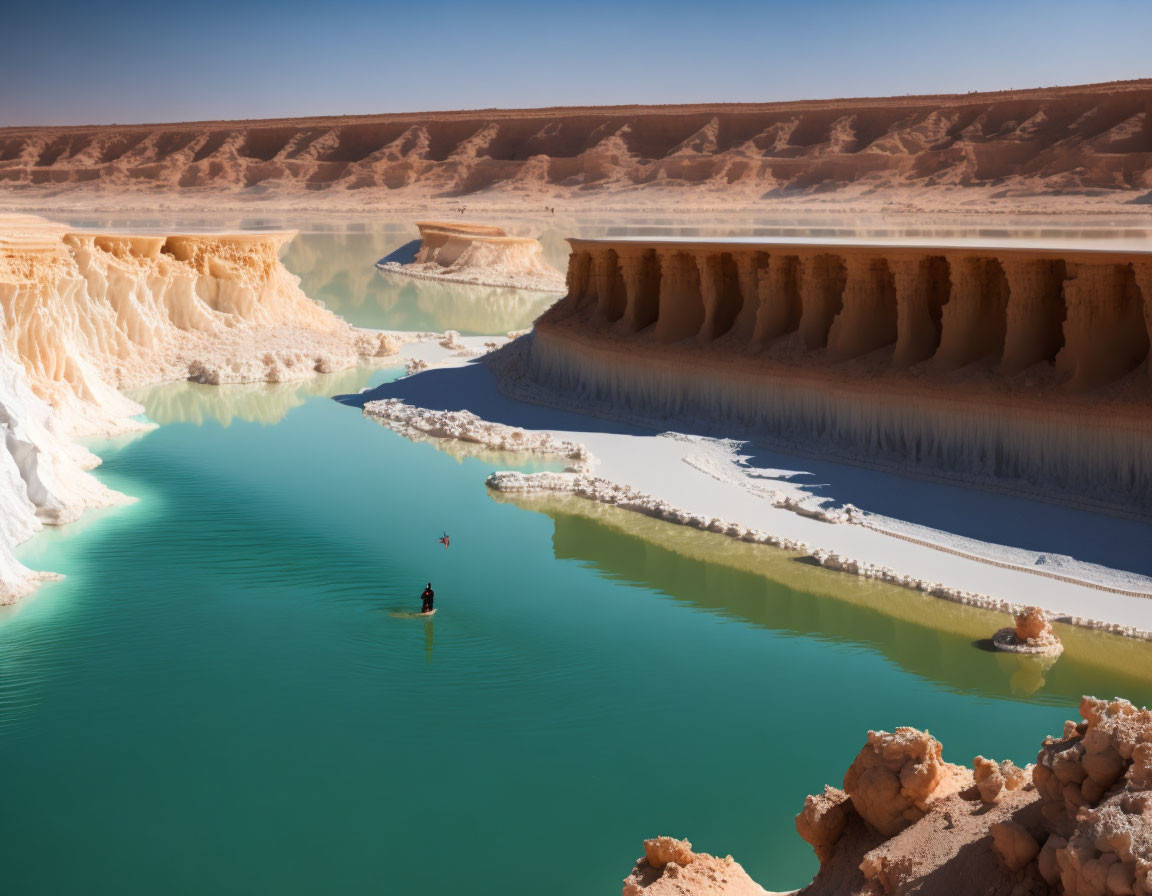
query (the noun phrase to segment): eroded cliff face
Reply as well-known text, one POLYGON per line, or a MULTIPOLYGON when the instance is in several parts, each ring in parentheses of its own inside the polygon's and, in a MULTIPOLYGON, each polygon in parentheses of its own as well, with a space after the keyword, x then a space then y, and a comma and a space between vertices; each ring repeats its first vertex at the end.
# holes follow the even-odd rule
POLYGON ((1125 512, 1152 514, 1152 391, 1147 362, 1152 322, 1152 253, 974 246, 622 239, 572 241, 567 295, 537 321, 524 373, 528 380, 554 395, 577 395, 592 410, 654 418, 671 417, 719 429, 726 436, 750 435, 785 443, 789 449, 827 454, 1125 512))
POLYGON ((279 263, 278 252, 288 234, 183 235, 157 236, 74 233, 41 218, 0 216, 0 434, 0 603, 11 602, 32 588, 37 577, 14 560, 11 549, 45 524, 61 524, 76 519, 85 508, 124 499, 84 472, 99 461, 71 440, 76 435, 113 432, 142 426, 128 418, 143 410, 119 391, 147 383, 191 378, 204 382, 282 382, 349 367, 361 359, 389 353, 394 345, 384 336, 356 330, 303 295, 296 279, 279 263))
POLYGON ((582 199, 618 192, 745 199, 814 194, 856 186, 858 196, 875 189, 915 186, 942 192, 954 188, 985 188, 1003 194, 1103 191, 1130 193, 1152 189, 1152 85, 1148 80, 1097 85, 965 95, 694 106, 567 108, 258 121, 0 130, 0 185, 36 192, 164 191, 271 195, 329 197, 381 194, 395 198, 459 197, 494 191, 505 197, 582 199))
MULTIPOLYGON (((1025 769, 976 756, 973 770, 943 762, 941 744, 925 732, 903 727, 895 732, 872 732, 845 776, 843 790, 831 787, 809 798, 795 820, 799 835, 814 847, 822 867, 802 896, 896 896, 907 893, 934 894, 979 893, 1006 896, 1144 896, 1152 892, 1152 714, 1124 700, 1103 701, 1086 696, 1081 703, 1082 722, 1067 721, 1062 737, 1046 737, 1034 764, 1025 769)), ((646 855, 624 885, 627 896, 649 892, 715 896, 750 892, 741 868, 720 886, 715 877, 698 884, 682 872, 692 864, 690 845, 662 837, 645 843, 646 855), (675 871, 661 875, 655 865, 675 871)))

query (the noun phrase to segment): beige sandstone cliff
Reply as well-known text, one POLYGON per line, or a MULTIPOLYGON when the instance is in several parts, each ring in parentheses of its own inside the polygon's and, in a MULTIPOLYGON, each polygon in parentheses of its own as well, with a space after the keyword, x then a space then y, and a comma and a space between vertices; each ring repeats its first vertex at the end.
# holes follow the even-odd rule
MULTIPOLYGON (((904 727, 892 733, 873 732, 844 777, 843 789, 831 788, 808 798, 796 821, 797 832, 815 848, 822 867, 811 884, 799 892, 805 896, 867 896, 982 894, 993 896, 1146 896, 1152 892, 1152 713, 1123 700, 1105 701, 1087 697, 1081 703, 1082 722, 1067 722, 1062 736, 1045 738, 1035 764, 1023 770, 1010 763, 975 757, 974 771, 944 762, 940 743, 927 733, 904 727)), ((730 857, 724 867, 733 869, 721 886, 715 876, 678 886, 694 863, 689 844, 663 838, 645 843, 646 855, 625 883, 625 895, 718 896, 759 892, 730 857)))
POLYGON ((64 226, 29 216, 0 216, 0 604, 11 602, 31 590, 39 577, 16 561, 11 549, 44 525, 72 522, 88 507, 124 500, 84 472, 99 460, 72 441, 75 436, 141 427, 129 418, 144 410, 120 391, 148 383, 191 379, 205 383, 284 382, 351 367, 365 358, 386 355, 396 349, 389 336, 358 330, 307 298, 279 260, 279 250, 291 233, 142 235, 73 232, 64 226))
POLYGON ((782 441, 787 447, 1001 488, 1082 505, 1152 515, 1152 390, 1148 362, 1152 317, 1152 252, 1095 249, 1078 246, 1027 247, 990 243, 655 238, 571 239, 567 296, 539 318, 518 373, 526 389, 580 397, 591 409, 613 414, 679 419, 721 427, 727 437, 744 434, 782 441))
POLYGON ((1152 191, 1152 80, 978 94, 713 105, 590 107, 426 113, 281 120, 0 129, 0 189, 11 196, 164 192, 183 195, 258 195, 264 203, 279 197, 319 203, 421 202, 489 194, 527 202, 654 198, 662 195, 705 204, 843 192, 863 199, 877 192, 902 191, 909 202, 930 206, 935 192, 957 205, 973 198, 1071 194, 1118 205, 1152 191))

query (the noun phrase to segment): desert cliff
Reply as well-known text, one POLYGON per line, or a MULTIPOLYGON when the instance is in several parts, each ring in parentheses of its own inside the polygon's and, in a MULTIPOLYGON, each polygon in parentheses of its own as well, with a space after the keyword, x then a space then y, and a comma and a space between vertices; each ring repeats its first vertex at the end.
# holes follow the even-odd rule
POLYGON ((521 373, 524 378, 550 394, 577 394, 588 408, 620 416, 667 417, 788 444, 788 448, 986 485, 1076 504, 1145 515, 1152 511, 1152 420, 1147 359, 1152 327, 1152 251, 940 243, 794 240, 622 239, 572 240, 567 296, 538 319, 521 373))
POLYGON ((350 367, 367 358, 390 354, 396 347, 388 336, 355 329, 306 297, 279 259, 279 249, 292 234, 190 234, 158 235, 83 233, 32 216, 0 216, 0 434, 0 604, 11 602, 33 588, 38 576, 17 562, 10 551, 44 525, 74 521, 86 508, 125 500, 85 473, 99 460, 71 440, 75 436, 141 427, 130 418, 144 410, 119 390, 156 382, 191 379, 206 383, 286 382, 350 367))
POLYGON ((404 114, 282 120, 62 127, 13 127, 0 130, 0 190, 14 201, 49 196, 167 192, 175 196, 250 196, 320 205, 398 203, 486 196, 516 202, 604 200, 617 195, 630 204, 662 197, 705 205, 842 194, 862 198, 903 190, 902 202, 932 208, 936 193, 955 206, 977 199, 1046 198, 1060 194, 1078 196, 1085 203, 1116 206, 1146 198, 1152 187, 1152 81, 1139 81, 978 94, 715 105, 591 107, 404 114))

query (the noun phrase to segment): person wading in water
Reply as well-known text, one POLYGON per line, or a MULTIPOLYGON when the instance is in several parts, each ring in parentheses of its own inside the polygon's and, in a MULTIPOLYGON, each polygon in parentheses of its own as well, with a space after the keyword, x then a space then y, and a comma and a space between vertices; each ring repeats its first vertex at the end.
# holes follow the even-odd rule
POLYGON ((421 596, 422 602, 422 608, 421 613, 429 613, 433 611, 434 592, 429 581, 421 596))

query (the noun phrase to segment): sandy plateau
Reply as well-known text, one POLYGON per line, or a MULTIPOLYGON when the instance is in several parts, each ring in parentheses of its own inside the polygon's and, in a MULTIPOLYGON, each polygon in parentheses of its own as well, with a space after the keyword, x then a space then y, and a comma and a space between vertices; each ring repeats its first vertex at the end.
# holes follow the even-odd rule
POLYGON ((337 210, 428 210, 536 208, 647 209, 761 208, 763 202, 854 208, 1113 212, 1145 206, 1152 194, 1150 80, 960 95, 818 100, 782 103, 550 108, 247 121, 0 129, 0 185, 6 206, 35 209, 153 207, 218 209, 257 201, 261 207, 337 210))

